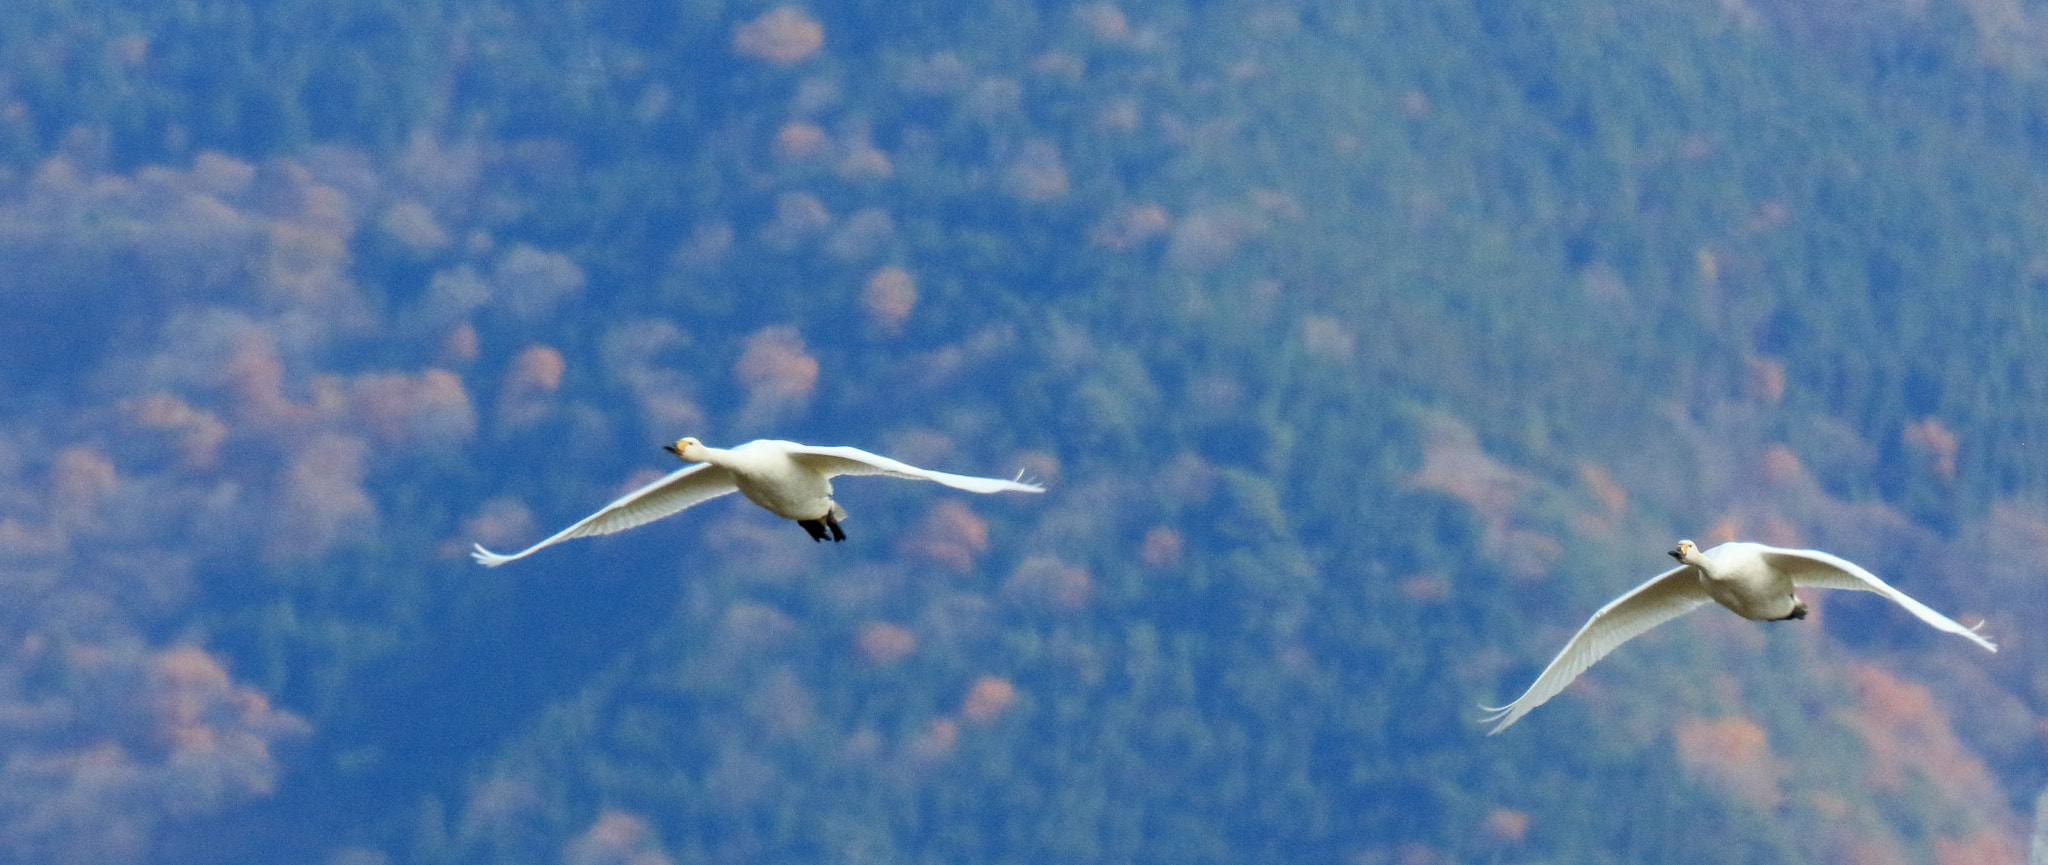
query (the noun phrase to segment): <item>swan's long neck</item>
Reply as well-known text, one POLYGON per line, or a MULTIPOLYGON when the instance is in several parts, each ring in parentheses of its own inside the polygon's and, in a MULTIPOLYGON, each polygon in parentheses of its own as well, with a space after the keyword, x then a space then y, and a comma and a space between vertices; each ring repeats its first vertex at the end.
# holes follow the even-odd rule
POLYGON ((1713 562, 1703 554, 1696 551, 1689 554, 1682 562, 1697 569, 1705 577, 1710 580, 1718 578, 1717 570, 1713 562))
POLYGON ((670 445, 666 449, 680 459, 694 463, 706 463, 723 467, 730 467, 730 450, 711 447, 693 440, 686 439, 678 445, 670 445))

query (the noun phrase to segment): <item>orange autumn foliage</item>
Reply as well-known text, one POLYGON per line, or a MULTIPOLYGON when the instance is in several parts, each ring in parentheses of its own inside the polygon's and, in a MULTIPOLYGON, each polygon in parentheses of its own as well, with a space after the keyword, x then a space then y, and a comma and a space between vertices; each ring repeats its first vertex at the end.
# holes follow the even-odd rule
POLYGON ((823 24, 794 6, 780 6, 743 25, 737 30, 733 42, 735 50, 742 55, 780 65, 792 65, 812 56, 822 48, 824 40, 823 24))
POLYGON ((643 818, 635 814, 617 810, 607 810, 586 830, 570 842, 563 851, 562 861, 567 865, 668 865, 672 860, 662 852, 653 827, 643 818))
POLYGON ((261 794, 271 792, 278 770, 268 750, 271 740, 305 735, 311 728, 294 715, 273 709, 262 692, 236 686, 218 660, 196 646, 182 645, 168 648, 148 659, 147 678, 154 724, 151 732, 158 744, 169 749, 173 760, 194 763, 202 761, 219 765, 236 786, 248 792, 261 794))
POLYGON ((238 341, 232 355, 220 368, 221 378, 235 398, 236 419, 264 426, 278 426, 304 419, 311 411, 295 404, 284 395, 285 368, 274 338, 268 332, 255 331, 244 334, 238 341))
POLYGON ((1140 560, 1150 567, 1161 568, 1174 563, 1180 558, 1183 546, 1183 537, 1178 531, 1164 526, 1155 526, 1147 532, 1141 544, 1139 555, 1140 560))
POLYGON ((868 279, 862 297, 862 304, 872 323, 888 331, 897 331, 908 318, 918 299, 915 281, 911 274, 901 266, 889 265, 876 270, 868 279))
POLYGON ((1349 361, 1355 356, 1357 341, 1356 332, 1343 321, 1331 316, 1311 315, 1302 320, 1302 337, 1304 346, 1310 354, 1322 359, 1339 363, 1349 361))
POLYGON ((497 411, 498 422, 513 429, 528 426, 546 417, 553 407, 552 396, 560 387, 567 365, 561 353, 550 346, 536 345, 525 349, 516 357, 504 376, 500 389, 497 411))
POLYGON ((917 531, 904 541, 906 550, 962 574, 972 572, 976 557, 988 549, 989 535, 987 522, 965 505, 955 500, 944 500, 928 513, 917 531))
POLYGON ((1986 865, 1990 863, 2019 863, 2025 859, 2021 842, 2016 837, 1996 831, 1981 830, 1965 838, 1938 837, 1935 842, 1935 865, 1986 865))
POLYGON ((1131 30, 1128 19, 1124 12, 1114 4, 1106 2, 1098 2, 1077 7, 1074 14, 1094 37, 1107 42, 1118 43, 1131 39, 1131 30))
POLYGON ((1713 720, 1689 719, 1680 723, 1675 733, 1679 762, 1689 771, 1728 793, 1765 808, 1775 807, 1784 798, 1780 787, 1781 763, 1771 751, 1766 732, 1754 722, 1744 717, 1733 715, 1713 720))
POLYGON ((787 161, 804 161, 823 157, 830 145, 830 141, 824 130, 816 124, 806 121, 793 121, 784 125, 776 134, 774 148, 777 157, 787 161))
MULTIPOLYGON (((493 547, 500 547, 526 543, 538 528, 531 512, 524 504, 509 499, 497 499, 486 502, 477 513, 463 522, 462 537, 493 547)), ((466 554, 467 544, 457 543, 457 551, 466 554)))
POLYGON ((862 135, 843 141, 841 148, 843 154, 835 167, 836 173, 843 179, 852 180, 889 177, 893 172, 894 166, 888 154, 862 135))
POLYGON ((419 251, 436 251, 450 246, 452 241, 447 232, 438 222, 430 209, 418 201, 406 200, 392 205, 385 210, 378 222, 378 227, 394 239, 419 251))
POLYGON ((1955 480, 1959 442, 1957 435, 1935 417, 1927 417, 1906 427, 1903 433, 1904 442, 1925 454, 1931 460, 1935 474, 1945 480, 1955 480))
POLYGON ((353 290, 346 280, 349 258, 348 238, 320 228, 280 221, 270 224, 267 234, 267 254, 258 262, 261 285, 269 292, 288 302, 296 304, 324 304, 342 299, 353 290))
POLYGON ((1093 244, 1119 251, 1132 249, 1149 240, 1162 236, 1171 227, 1172 221, 1166 210, 1157 204, 1147 203, 1125 207, 1096 225, 1091 231, 1090 239, 1093 244))
POLYGON ((1796 482, 1806 476, 1806 470, 1797 455, 1788 446, 1777 444, 1768 448, 1762 459, 1762 467, 1765 477, 1773 483, 1788 484, 1796 482))
MULTIPOLYGON (((354 380, 351 408, 372 433, 387 444, 422 441, 453 442, 469 439, 476 432, 477 418, 470 397, 458 377, 449 371, 429 368, 417 376, 400 373, 367 374, 354 380)), ((560 372, 558 367, 553 373, 553 381, 559 382, 560 372)))
POLYGON ((1071 612, 1085 608, 1092 597, 1094 588, 1092 577, 1086 568, 1070 564, 1049 556, 1033 556, 1020 563, 1004 581, 1002 591, 1005 596, 1035 604, 1054 611, 1071 612))
POLYGON ((949 756, 957 747, 959 735, 959 722, 947 716, 933 720, 922 735, 912 743, 911 750, 913 755, 924 760, 938 760, 949 756))
POLYGON ((1782 361, 1766 357, 1752 358, 1748 363, 1747 391, 1756 400, 1767 405, 1774 405, 1781 401, 1786 391, 1787 383, 1786 369, 1782 361))
POLYGON ((908 656, 916 649, 917 641, 913 632, 901 626, 885 622, 870 622, 863 626, 855 641, 863 658, 873 664, 889 664, 908 656))
POLYGON ((84 528, 97 524, 105 504, 113 497, 118 481, 116 470, 110 459, 100 451, 84 446, 71 446, 58 453, 51 474, 51 511, 61 524, 74 528, 84 528))
POLYGON ((1945 712, 1925 686, 1903 680, 1876 664, 1858 663, 1850 668, 1851 681, 1858 698, 1858 710, 1848 724, 1863 740, 1871 758, 1866 781, 1877 789, 1904 789, 1910 777, 1917 776, 1950 800, 1964 802, 1995 801, 1997 785, 1982 760, 1958 739, 1945 712))
POLYGON ((1857 835, 1841 840, 1837 846, 1842 852, 1842 861, 1863 865, 1913 865, 1914 860, 1903 847, 1902 843, 1893 837, 1883 836, 1857 835))
POLYGON ((1492 810, 1487 816, 1484 824, 1487 832, 1496 838, 1509 843, 1518 843, 1525 838, 1531 822, 1530 816, 1526 811, 1503 807, 1492 810))
POLYGON ((138 424, 147 429, 159 430, 172 435, 182 463, 186 468, 210 468, 217 464, 219 448, 228 436, 228 427, 211 413, 195 408, 176 396, 165 393, 156 393, 142 398, 130 407, 130 412, 138 424))
POLYGON ((785 324, 763 328, 747 338, 745 350, 735 365, 735 373, 752 398, 776 401, 801 399, 810 395, 816 385, 820 370, 819 362, 807 353, 803 340, 794 327, 785 324))
POLYGON ((1581 481, 1610 513, 1618 514, 1626 510, 1629 502, 1629 494, 1603 467, 1595 463, 1582 461, 1578 468, 1581 481))
POLYGON ((1402 595, 1419 603, 1441 603, 1450 599, 1452 592, 1452 585, 1446 577, 1437 573, 1424 573, 1408 577, 1399 583, 1399 589, 1402 595))
POLYGON ((1035 141, 1026 144, 1016 158, 1004 168, 1004 188, 1013 196, 1029 202, 1048 202, 1066 195, 1070 188, 1069 172, 1057 148, 1049 142, 1035 141))
POLYGON ((1463 424, 1449 419, 1440 419, 1428 426, 1425 434, 1423 465, 1410 479, 1412 486, 1438 491, 1463 501, 1495 525, 1504 522, 1525 494, 1537 486, 1533 478, 1496 460, 1484 451, 1472 430, 1463 424))
POLYGON ((476 360, 480 353, 480 338, 472 323, 464 322, 448 332, 441 345, 441 351, 443 358, 452 363, 465 363, 476 360))
POLYGON ((311 558, 323 554, 337 542, 366 534, 376 521, 378 511, 364 487, 370 450, 364 440, 330 432, 315 437, 291 455, 281 479, 282 514, 292 531, 279 530, 267 546, 271 555, 294 559, 311 558))
POLYGON ((963 701, 961 714, 969 720, 981 723, 989 723, 1002 716, 1015 702, 1017 695, 1013 684, 1004 678, 991 675, 985 675, 978 678, 963 701))
POLYGON ((506 380, 508 388, 538 392, 553 392, 559 389, 567 364, 559 351, 549 346, 536 345, 523 350, 514 362, 506 380))

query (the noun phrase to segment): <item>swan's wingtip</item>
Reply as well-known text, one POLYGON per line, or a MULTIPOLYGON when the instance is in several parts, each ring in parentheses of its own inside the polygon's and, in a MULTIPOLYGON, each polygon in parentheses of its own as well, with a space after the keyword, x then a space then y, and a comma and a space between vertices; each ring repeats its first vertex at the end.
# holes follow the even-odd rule
POLYGON ((1513 704, 1501 707, 1489 707, 1481 705, 1479 708, 1487 714, 1478 719, 1479 723, 1495 725, 1485 734, 1490 736, 1497 735, 1517 720, 1519 716, 1511 716, 1515 708, 1513 704))
POLYGON ((479 544, 473 544, 472 557, 478 563, 487 567, 496 567, 514 559, 517 556, 508 556, 494 553, 484 548, 479 544))
POLYGON ((1040 493, 1044 492, 1044 486, 1035 480, 1027 480, 1027 470, 1021 469, 1011 481, 1017 491, 1040 493))
POLYGON ((1976 625, 1968 628, 1967 636, 1991 652, 1996 653, 1998 649, 1996 643, 1981 634, 1981 630, 1987 621, 1981 619, 1976 625))

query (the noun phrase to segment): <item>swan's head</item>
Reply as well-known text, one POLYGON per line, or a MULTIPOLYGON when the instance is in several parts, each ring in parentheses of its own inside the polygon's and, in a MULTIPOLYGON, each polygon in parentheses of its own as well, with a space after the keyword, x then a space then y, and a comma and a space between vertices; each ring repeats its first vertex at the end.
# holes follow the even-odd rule
POLYGON ((671 444, 663 446, 665 450, 684 460, 694 462, 702 462, 707 461, 706 448, 696 437, 684 437, 671 444))
POLYGON ((1666 553, 1682 563, 1694 564, 1699 556, 1699 552, 1694 542, 1690 540, 1680 540, 1674 549, 1666 553))

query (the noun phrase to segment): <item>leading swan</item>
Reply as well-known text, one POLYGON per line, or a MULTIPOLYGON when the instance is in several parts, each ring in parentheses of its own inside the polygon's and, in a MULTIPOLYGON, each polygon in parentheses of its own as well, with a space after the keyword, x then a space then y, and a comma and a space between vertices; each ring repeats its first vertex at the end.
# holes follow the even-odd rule
POLYGON ((928 470, 848 446, 811 446, 783 440, 757 440, 729 449, 709 447, 693 437, 685 437, 663 448, 691 464, 622 497, 566 529, 516 554, 502 555, 475 544, 472 556, 478 563, 493 567, 524 557, 560 541, 621 531, 664 517, 713 498, 736 491, 774 514, 800 523, 816 542, 829 538, 836 542, 846 538, 839 522, 847 512, 834 501, 830 478, 842 475, 878 475, 935 482, 976 493, 1043 492, 1041 485, 1010 480, 967 476, 928 470))
POLYGON ((1726 542, 1702 553, 1691 540, 1682 540, 1668 554, 1681 563, 1604 606, 1592 616, 1521 697, 1503 707, 1483 707, 1491 714, 1481 721, 1495 724, 1488 735, 1496 734, 1561 691, 1582 672, 1625 641, 1712 600, 1747 619, 1762 621, 1804 619, 1808 607, 1791 592, 1795 586, 1870 591, 1891 599, 1935 628, 1962 635, 1994 653, 1997 647, 1991 641, 1895 589, 1860 566, 1827 552, 1779 548, 1751 542, 1726 542))

